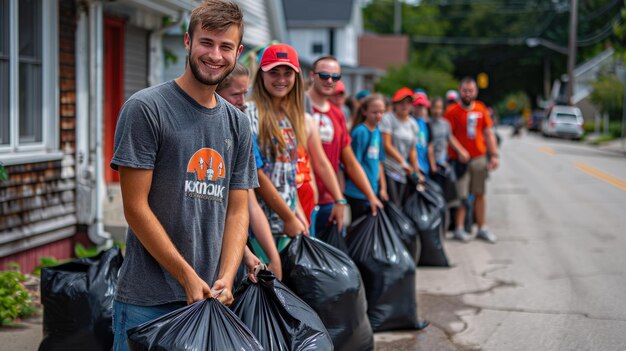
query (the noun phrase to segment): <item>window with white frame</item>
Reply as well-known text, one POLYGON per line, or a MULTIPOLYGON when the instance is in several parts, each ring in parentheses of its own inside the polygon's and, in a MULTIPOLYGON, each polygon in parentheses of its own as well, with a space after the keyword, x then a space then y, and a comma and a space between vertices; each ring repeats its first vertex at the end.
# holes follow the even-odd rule
MULTIPOLYGON (((58 100, 57 96, 58 68, 58 43, 57 2, 46 0, 0 0, 0 160, 35 154, 43 154, 58 150, 58 100)), ((27 158, 22 162, 29 162, 27 158)))

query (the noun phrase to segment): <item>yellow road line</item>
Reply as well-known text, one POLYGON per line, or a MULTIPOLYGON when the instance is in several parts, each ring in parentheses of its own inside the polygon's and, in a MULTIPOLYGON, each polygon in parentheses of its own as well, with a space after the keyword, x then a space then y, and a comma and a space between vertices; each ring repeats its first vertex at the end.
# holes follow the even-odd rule
POLYGON ((555 150, 551 148, 546 146, 543 146, 538 148, 539 151, 545 154, 552 156, 556 155, 556 151, 555 150))
POLYGON ((620 179, 616 177, 609 174, 603 172, 595 168, 590 166, 583 163, 576 163, 576 168, 588 174, 608 183, 626 192, 626 181, 620 179))

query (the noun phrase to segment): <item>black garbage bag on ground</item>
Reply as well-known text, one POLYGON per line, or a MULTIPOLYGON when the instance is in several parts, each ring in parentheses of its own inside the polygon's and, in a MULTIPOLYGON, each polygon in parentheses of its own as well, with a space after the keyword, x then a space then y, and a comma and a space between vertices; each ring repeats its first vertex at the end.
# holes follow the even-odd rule
POLYGON ((447 210, 445 201, 440 193, 432 188, 427 183, 419 185, 408 198, 404 208, 404 212, 416 225, 421 243, 421 251, 418 263, 418 266, 435 266, 448 267, 449 265, 443 246, 443 238, 445 234, 446 224, 446 214, 447 210))
POLYGON ((456 184, 457 179, 453 169, 451 166, 438 166, 437 171, 432 173, 431 176, 432 180, 438 184, 442 190, 442 193, 445 200, 448 203, 458 198, 458 194, 456 184))
POLYGON ((127 331, 129 349, 135 351, 192 351, 241 350, 264 350, 252 333, 234 313, 215 298, 208 298, 171 312, 151 321, 142 324, 127 331))
POLYGON ((347 246, 344 239, 338 229, 338 226, 335 224, 331 224, 333 225, 328 226, 323 230, 319 233, 316 234, 316 238, 338 249, 347 254, 348 252, 347 246))
POLYGON ((421 245, 419 239, 419 235, 416 227, 412 220, 405 215, 401 209, 391 202, 384 202, 384 211, 388 218, 395 232, 405 245, 414 261, 418 262, 421 249, 421 245))
POLYGON ((42 269, 40 285, 41 289, 41 301, 44 307, 43 322, 43 329, 44 337, 39 347, 39 351, 98 350, 110 350, 113 344, 112 317, 112 306, 117 285, 118 272, 123 262, 123 258, 119 247, 114 247, 91 258, 84 258, 56 266, 42 269))
POLYGON ((416 272, 415 263, 404 245, 393 229, 390 222, 385 213, 382 211, 376 216, 369 215, 361 217, 351 225, 348 231, 347 241, 350 255, 359 269, 363 279, 368 305, 368 316, 374 331, 409 329, 418 329, 416 294, 416 272))
POLYGON ((359 351, 374 350, 373 332, 367 314, 367 301, 360 274, 357 267, 348 255, 321 241, 304 235, 298 235, 290 243, 281 253, 281 257, 283 269, 283 282, 304 301, 316 311, 331 336, 336 351, 359 351))
POLYGON ((235 301, 231 307, 233 311, 252 332, 265 350, 274 350, 278 351, 333 350, 332 339, 315 311, 278 280, 271 271, 262 270, 256 275, 259 283, 255 284, 246 279, 239 290, 235 294, 235 301))

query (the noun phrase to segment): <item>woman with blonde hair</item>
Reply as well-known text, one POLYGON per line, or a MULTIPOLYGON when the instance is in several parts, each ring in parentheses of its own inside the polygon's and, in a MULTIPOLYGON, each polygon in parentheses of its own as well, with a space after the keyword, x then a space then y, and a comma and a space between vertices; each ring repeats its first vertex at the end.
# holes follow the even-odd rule
MULTIPOLYGON (((291 211, 296 213, 303 223, 308 227, 311 214, 316 202, 316 191, 312 168, 321 174, 327 174, 334 171, 323 151, 319 137, 319 133, 311 116, 305 114, 304 101, 304 84, 296 52, 291 46, 284 44, 274 44, 266 48, 260 60, 260 68, 253 84, 253 92, 246 112, 251 120, 253 131, 257 138, 261 155, 265 160, 263 171, 269 179, 291 211)), ((261 204, 269 218, 273 234, 281 234, 281 216, 272 208, 276 198, 267 194, 262 183, 259 192, 262 200, 261 204)), ((335 177, 323 177, 323 182, 337 199, 344 198, 335 177)), ((342 212, 338 219, 339 226, 343 217, 342 212)))

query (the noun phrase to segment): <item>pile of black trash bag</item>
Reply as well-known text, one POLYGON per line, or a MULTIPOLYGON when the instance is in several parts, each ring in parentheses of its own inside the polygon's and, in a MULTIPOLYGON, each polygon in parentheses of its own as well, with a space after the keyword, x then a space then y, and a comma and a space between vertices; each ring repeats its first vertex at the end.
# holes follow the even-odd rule
POLYGON ((112 307, 117 284, 118 273, 123 261, 122 253, 118 247, 114 247, 94 257, 78 259, 67 263, 52 267, 42 268, 40 284, 41 300, 44 307, 43 320, 43 329, 44 337, 39 347, 40 351, 104 350, 109 351, 113 345, 112 316, 112 307))
POLYGON ((421 251, 418 262, 418 266, 428 266, 449 267, 449 263, 443 247, 443 240, 446 231, 447 209, 446 201, 441 193, 441 189, 438 185, 431 181, 419 183, 413 185, 407 197, 404 207, 404 212, 413 222, 418 231, 421 244, 421 251))
POLYGON ((346 240, 348 244, 350 257, 354 260, 361 273, 365 288, 368 305, 368 316, 374 331, 409 329, 418 329, 422 327, 417 318, 416 285, 416 264, 404 244, 397 235, 384 211, 380 211, 376 217, 369 213, 359 218, 350 226, 346 240))
POLYGON ((242 321, 229 309, 216 299, 208 298, 196 302, 128 330, 128 344, 131 351, 152 351, 157 350, 180 351, 184 350, 195 351, 236 350, 256 351, 264 350, 260 343, 242 321))
POLYGON ((231 307, 233 311, 252 332, 265 350, 290 351, 323 350, 333 350, 332 340, 324 325, 314 310, 277 279, 270 270, 261 270, 256 274, 257 284, 246 280, 235 293, 235 301, 231 307))
POLYGON ((324 324, 332 339, 336 351, 360 351, 373 350, 374 346, 372 329, 367 314, 367 302, 360 273, 353 261, 343 252, 319 240, 303 235, 299 235, 293 239, 281 253, 283 273, 283 282, 305 302, 315 310, 324 324))

